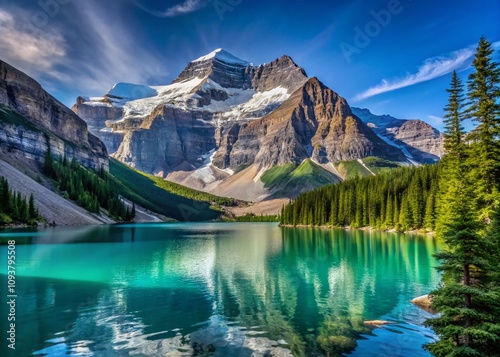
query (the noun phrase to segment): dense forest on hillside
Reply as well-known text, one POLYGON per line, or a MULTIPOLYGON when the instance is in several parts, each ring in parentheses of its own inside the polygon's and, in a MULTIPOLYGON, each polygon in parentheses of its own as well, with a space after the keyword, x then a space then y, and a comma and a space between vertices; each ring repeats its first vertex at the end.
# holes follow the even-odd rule
POLYGON ((39 213, 35 206, 33 194, 28 199, 22 196, 20 192, 13 191, 9 186, 8 181, 2 176, 0 179, 0 225, 10 224, 13 223, 34 225, 39 220, 41 220, 39 213))
POLYGON ((439 165, 427 166, 420 167, 406 167, 387 172, 374 176, 351 179, 338 184, 330 185, 321 188, 298 196, 296 200, 285 207, 282 212, 282 223, 288 225, 321 225, 360 227, 369 226, 377 228, 394 228, 402 230, 425 228, 433 231, 435 223, 435 208, 439 165))
POLYGON ((135 207, 128 208, 120 197, 117 189, 111 180, 110 175, 102 170, 98 173, 90 170, 77 163, 75 160, 69 161, 64 157, 54 159, 49 149, 46 154, 43 169, 44 174, 53 179, 56 183, 59 191, 64 197, 76 202, 80 206, 92 213, 99 214, 101 208, 107 210, 109 216, 119 221, 131 221, 135 215, 135 207))

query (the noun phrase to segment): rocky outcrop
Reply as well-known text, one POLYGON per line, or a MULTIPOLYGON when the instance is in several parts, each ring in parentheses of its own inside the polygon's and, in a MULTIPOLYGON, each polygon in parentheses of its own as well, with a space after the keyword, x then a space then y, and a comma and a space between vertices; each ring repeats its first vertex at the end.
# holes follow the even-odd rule
POLYGON ((0 61, 0 145, 12 150, 17 150, 35 158, 42 158, 49 144, 55 154, 65 155, 69 158, 74 158, 88 167, 98 169, 103 166, 107 169, 108 165, 107 151, 103 143, 93 135, 88 132, 87 123, 45 91, 36 81, 25 74, 4 62, 0 61))
POLYGON ((444 155, 444 138, 442 133, 441 133, 430 125, 420 120, 408 120, 401 125, 386 129, 386 135, 397 143, 401 143, 405 145, 407 149, 414 158, 420 162, 430 162, 437 161, 444 155))
POLYGON ((410 159, 420 163, 431 163, 439 160, 445 152, 443 147, 444 139, 443 134, 429 124, 417 119, 405 120, 407 119, 397 119, 388 115, 374 115, 368 109, 352 108, 353 112, 372 128, 374 132, 392 144, 405 150, 410 159))
POLYGON ((98 130, 106 126, 104 121, 111 120, 116 120, 122 117, 123 113, 122 108, 113 106, 103 98, 101 105, 88 105, 84 104, 88 101, 81 97, 78 97, 72 109, 81 118, 88 124, 90 130, 98 130))

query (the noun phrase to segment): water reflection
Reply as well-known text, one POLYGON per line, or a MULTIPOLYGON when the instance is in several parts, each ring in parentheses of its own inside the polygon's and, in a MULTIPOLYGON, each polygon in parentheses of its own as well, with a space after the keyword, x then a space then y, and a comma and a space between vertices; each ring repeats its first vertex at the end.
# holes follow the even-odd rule
MULTIPOLYGON (((188 355, 208 353, 215 355, 251 355, 253 351, 300 355, 338 355, 340 348, 353 348, 360 333, 371 333, 362 322, 374 319, 389 319, 397 323, 390 328, 415 341, 411 355, 426 355, 418 346, 427 340, 428 331, 419 327, 427 314, 410 305, 409 300, 434 288, 439 279, 432 267, 436 264, 431 255, 440 247, 432 238, 376 232, 282 228, 268 224, 164 224, 97 227, 74 230, 55 229, 15 238, 32 244, 17 245, 18 262, 19 316, 18 335, 20 354, 121 355, 188 355)), ((382 332, 374 331, 358 348, 366 352, 366 343, 372 342, 371 355, 377 355, 376 347, 388 329, 382 332)), ((5 266, 5 248, 0 248, 0 266, 5 266)), ((3 317, 6 307, 0 308, 3 317)), ((9 356, 3 349, 0 354, 9 356)))

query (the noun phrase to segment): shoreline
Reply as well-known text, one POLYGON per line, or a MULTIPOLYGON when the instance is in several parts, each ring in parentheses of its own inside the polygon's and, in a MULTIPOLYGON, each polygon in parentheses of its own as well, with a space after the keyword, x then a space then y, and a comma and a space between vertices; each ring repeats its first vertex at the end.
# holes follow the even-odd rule
POLYGON ((354 230, 371 231, 392 233, 415 234, 420 235, 431 236, 435 236, 435 231, 426 231, 422 229, 414 230, 402 231, 398 231, 393 228, 384 229, 380 228, 375 228, 370 226, 362 227, 341 226, 323 225, 319 226, 313 225, 299 225, 279 224, 280 227, 291 228, 308 228, 331 229, 340 229, 348 231, 349 230, 354 230))

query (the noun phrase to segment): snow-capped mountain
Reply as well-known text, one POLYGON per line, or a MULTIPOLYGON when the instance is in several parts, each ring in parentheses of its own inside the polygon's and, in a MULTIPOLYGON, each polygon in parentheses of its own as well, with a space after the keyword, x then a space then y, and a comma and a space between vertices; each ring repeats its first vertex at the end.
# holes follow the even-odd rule
POLYGON ((114 157, 131 166, 192 187, 244 199, 259 200, 278 195, 289 197, 318 185, 337 181, 350 175, 342 168, 337 167, 343 162, 352 161, 362 171, 371 172, 361 159, 372 156, 388 161, 409 164, 402 151, 386 138, 377 135, 352 112, 345 99, 325 86, 317 78, 309 79, 305 71, 286 55, 266 64, 255 66, 220 48, 190 62, 171 84, 163 86, 149 86, 118 83, 104 97, 79 97, 72 109, 89 124, 89 129, 100 137, 114 157), (291 163, 301 174, 289 172, 290 179, 312 170, 311 177, 321 178, 317 183, 314 179, 302 184, 292 192, 283 192, 287 180, 281 180, 279 185, 260 180, 273 168, 291 163), (299 169, 305 164, 309 165, 307 170, 299 169))

